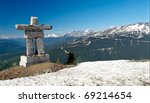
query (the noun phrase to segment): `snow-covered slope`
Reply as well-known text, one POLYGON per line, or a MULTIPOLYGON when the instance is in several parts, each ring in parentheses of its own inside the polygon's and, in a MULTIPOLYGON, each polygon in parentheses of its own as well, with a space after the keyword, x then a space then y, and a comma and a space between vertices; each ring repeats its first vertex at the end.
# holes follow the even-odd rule
POLYGON ((63 36, 72 37, 76 37, 89 36, 94 33, 94 31, 89 29, 84 30, 86 31, 75 31, 68 33, 67 33, 63 36))
POLYGON ((82 63, 75 67, 71 68, 67 68, 54 73, 48 73, 31 77, 21 78, 19 78, 11 80, 0 81, 0 85, 26 85, 24 86, 31 85, 47 85, 66 86, 72 86, 70 85, 77 86, 84 86, 86 85, 91 86, 89 85, 101 86, 108 85, 106 86, 121 85, 128 85, 128 86, 132 85, 136 86, 137 85, 150 85, 149 80, 149 61, 137 61, 139 62, 124 60, 118 60, 114 61, 104 61, 88 62, 82 63))
POLYGON ((95 35, 100 36, 103 35, 101 36, 105 35, 113 37, 118 36, 133 37, 139 38, 149 34, 150 36, 150 23, 135 23, 137 24, 132 24, 128 25, 115 27, 105 30, 101 32, 96 32, 98 33, 95 35))
POLYGON ((45 36, 46 37, 49 38, 47 37, 51 38, 55 38, 60 37, 59 35, 52 33, 45 36))

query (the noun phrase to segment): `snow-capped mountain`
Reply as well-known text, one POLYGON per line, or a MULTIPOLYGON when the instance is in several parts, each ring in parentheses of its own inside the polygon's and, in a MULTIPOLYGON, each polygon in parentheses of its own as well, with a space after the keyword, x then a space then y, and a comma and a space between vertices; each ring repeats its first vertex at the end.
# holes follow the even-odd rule
POLYGON ((129 37, 140 38, 146 35, 150 35, 150 23, 135 23, 137 24, 132 24, 123 26, 119 26, 104 30, 105 31, 97 31, 94 36, 102 36, 113 37, 120 36, 129 37))
MULTIPOLYGON (((64 63, 66 62, 67 56, 65 52, 65 50, 69 52, 74 53, 78 61, 78 62, 93 61, 101 60, 128 59, 150 59, 149 54, 150 37, 150 33, 149 29, 150 27, 150 23, 135 23, 137 24, 132 24, 124 26, 112 27, 111 28, 99 31, 93 31, 89 29, 88 29, 84 31, 75 31, 64 35, 50 34, 46 36, 48 37, 44 39, 45 45, 45 47, 50 54, 51 56, 51 60, 52 62, 56 62, 57 58, 61 58, 59 59, 64 63), (60 49, 63 47, 64 50, 60 49)), ((20 56, 19 52, 23 54, 23 51, 25 51, 25 39, 18 38, 14 40, 16 41, 15 42, 13 41, 1 39, 0 44, 0 50, 1 56, 6 58, 1 60, 3 61, 0 61, 0 69, 3 69, 12 65, 12 60, 14 60, 13 56, 17 54, 13 53, 17 53, 18 57, 20 56), (17 50, 17 52, 12 53, 9 52, 13 50, 17 50), (9 45, 7 44, 12 44, 12 41, 14 45, 9 45), (8 61, 10 62, 3 62, 4 60, 8 61), (7 53, 7 56, 5 57, 5 53, 7 53), (8 60, 8 56, 9 58, 11 60, 8 60), (15 45, 19 44, 19 46, 15 45), (12 47, 7 47, 10 46, 12 47), (7 50, 10 49, 12 50, 7 50)))
POLYGON ((62 36, 52 33, 47 35, 44 37, 51 38, 57 38, 62 36))
MULTIPOLYGON (((149 41, 150 35, 150 30, 149 32, 150 23, 138 23, 134 24, 126 25, 124 26, 112 27, 109 29, 107 29, 99 31, 94 31, 87 29, 89 30, 81 31, 75 31, 71 33, 66 34, 66 36, 70 36, 73 38, 67 42, 60 46, 63 47, 64 51, 64 54, 66 50, 67 51, 75 54, 76 55, 79 62, 90 61, 105 60, 124 59, 149 59, 149 51, 150 39, 149 41)), ((58 49, 54 51, 59 51, 59 49, 58 49)))
POLYGON ((90 36, 90 35, 95 33, 93 30, 87 29, 84 31, 75 31, 68 33, 67 33, 63 36, 72 37, 77 37, 90 36))
POLYGON ((70 33, 68 33, 64 36, 80 37, 98 37, 96 36, 102 37, 100 36, 105 37, 111 37, 122 36, 129 37, 140 38, 146 35, 150 35, 150 23, 144 23, 140 22, 140 23, 133 24, 122 26, 111 27, 111 28, 99 31, 95 31, 87 29, 88 30, 82 31, 74 31, 70 33))
POLYGON ((135 24, 131 24, 126 26, 121 26, 116 28, 112 28, 114 29, 110 32, 110 34, 122 32, 133 32, 134 33, 135 32, 140 33, 144 33, 148 34, 150 31, 150 23, 139 23, 135 24))

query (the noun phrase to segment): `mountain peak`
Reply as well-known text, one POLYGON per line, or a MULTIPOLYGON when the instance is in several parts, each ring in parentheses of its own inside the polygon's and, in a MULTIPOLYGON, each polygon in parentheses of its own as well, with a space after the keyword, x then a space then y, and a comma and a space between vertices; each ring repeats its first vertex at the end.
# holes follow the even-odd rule
POLYGON ((50 38, 54 38, 61 37, 59 35, 52 33, 48 34, 46 37, 50 38))
POLYGON ((143 37, 143 35, 147 35, 150 34, 150 23, 144 23, 140 22, 138 23, 132 24, 121 26, 114 27, 106 30, 102 33, 109 35, 109 36, 112 35, 113 36, 114 35, 127 36, 131 35, 129 36, 135 37, 135 36, 139 38, 139 37, 143 37))

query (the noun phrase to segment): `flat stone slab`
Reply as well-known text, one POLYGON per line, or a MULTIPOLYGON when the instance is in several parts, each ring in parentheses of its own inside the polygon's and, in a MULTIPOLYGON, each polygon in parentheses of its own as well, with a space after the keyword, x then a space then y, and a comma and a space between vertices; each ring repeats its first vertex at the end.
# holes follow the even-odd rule
POLYGON ((44 32, 42 31, 35 31, 31 32, 33 31, 27 31, 26 29, 25 34, 25 38, 44 38, 44 32))
POLYGON ((48 25, 34 25, 20 24, 16 24, 16 28, 20 30, 51 30, 52 28, 52 26, 48 25))
POLYGON ((33 64, 44 62, 49 61, 49 55, 47 54, 45 54, 43 55, 29 56, 21 56, 20 59, 20 66, 28 67, 33 64))

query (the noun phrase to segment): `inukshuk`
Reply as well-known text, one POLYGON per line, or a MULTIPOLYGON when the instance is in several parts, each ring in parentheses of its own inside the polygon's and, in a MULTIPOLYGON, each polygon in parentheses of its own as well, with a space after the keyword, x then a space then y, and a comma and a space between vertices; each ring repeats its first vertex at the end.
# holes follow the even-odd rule
POLYGON ((45 53, 44 43, 43 42, 44 34, 43 30, 51 30, 52 28, 52 26, 48 25, 39 25, 39 22, 37 17, 31 17, 31 20, 29 25, 23 24, 17 24, 16 27, 18 30, 25 30, 25 32, 24 36, 26 39, 26 55, 21 56, 20 59, 20 66, 28 67, 29 66, 36 63, 42 62, 49 61, 49 55, 45 53))

